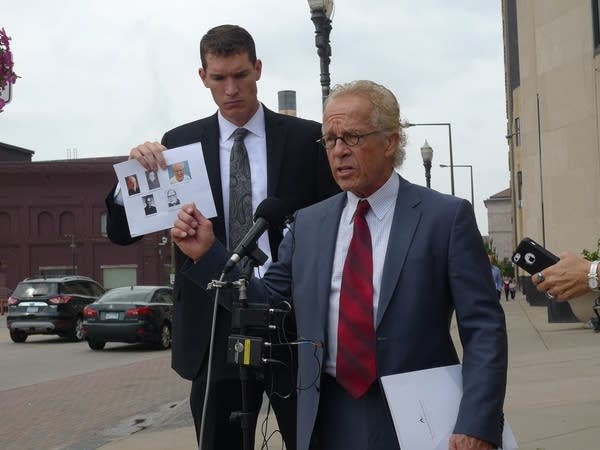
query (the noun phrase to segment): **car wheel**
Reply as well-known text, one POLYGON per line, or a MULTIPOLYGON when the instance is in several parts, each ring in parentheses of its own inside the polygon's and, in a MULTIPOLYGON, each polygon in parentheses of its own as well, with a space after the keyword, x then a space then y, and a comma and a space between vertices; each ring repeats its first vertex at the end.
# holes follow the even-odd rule
POLYGON ((10 330, 10 336, 13 342, 17 343, 21 343, 25 342, 28 336, 28 335, 25 331, 19 330, 10 330))
POLYGON ((84 339, 83 328, 83 321, 82 317, 77 317, 74 329, 69 333, 69 338, 73 341, 81 341, 84 339))
POLYGON ((104 341, 94 340, 88 340, 88 345, 90 349, 95 350, 102 350, 105 346, 106 343, 104 341))
POLYGON ((171 332, 170 325, 166 323, 162 325, 162 326, 159 344, 158 345, 159 348, 163 350, 169 349, 171 345, 171 332))

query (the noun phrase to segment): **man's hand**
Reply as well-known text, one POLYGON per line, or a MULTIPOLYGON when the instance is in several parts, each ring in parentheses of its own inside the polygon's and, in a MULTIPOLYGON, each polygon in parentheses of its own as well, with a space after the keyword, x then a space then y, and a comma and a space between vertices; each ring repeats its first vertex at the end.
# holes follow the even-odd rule
POLYGON ((193 203, 189 203, 182 206, 171 230, 171 235, 173 240, 185 255, 195 261, 201 258, 210 248, 216 239, 213 231, 212 222, 203 216, 193 203))
POLYGON ((490 443, 474 437, 462 434, 452 434, 450 438, 449 445, 449 450, 491 450, 492 446, 490 443))
POLYGON ((162 169, 166 169, 166 163, 162 152, 167 148, 158 142, 146 142, 143 144, 139 145, 132 149, 129 155, 129 159, 135 159, 147 170, 152 170, 156 171, 159 167, 162 169))
POLYGON ((555 264, 543 270, 541 279, 536 273, 531 278, 533 283, 536 287, 538 291, 548 293, 553 296, 555 300, 565 301, 585 294, 589 292, 588 280, 587 276, 590 266, 590 262, 581 257, 569 252, 560 254, 560 260, 555 264))

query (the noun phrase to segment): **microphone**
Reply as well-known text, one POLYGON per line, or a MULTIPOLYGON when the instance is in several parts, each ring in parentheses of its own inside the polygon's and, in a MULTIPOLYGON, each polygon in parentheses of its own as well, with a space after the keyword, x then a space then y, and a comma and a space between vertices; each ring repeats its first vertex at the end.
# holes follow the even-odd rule
POLYGON ((260 236, 269 228, 273 228, 278 229, 282 228, 286 220, 286 208, 284 202, 274 197, 270 197, 263 200, 258 206, 254 215, 254 224, 238 244, 234 250, 232 255, 224 266, 223 273, 227 273, 243 258, 252 254, 257 247, 257 242, 260 236))

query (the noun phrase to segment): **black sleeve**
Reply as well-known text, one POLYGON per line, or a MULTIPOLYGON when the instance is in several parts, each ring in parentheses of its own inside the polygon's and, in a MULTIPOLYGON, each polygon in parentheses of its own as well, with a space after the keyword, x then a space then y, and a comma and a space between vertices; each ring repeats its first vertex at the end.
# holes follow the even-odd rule
POLYGON ((136 242, 142 239, 144 236, 131 237, 125 211, 124 206, 115 203, 114 198, 115 186, 110 191, 105 200, 105 202, 107 209, 107 234, 110 241, 119 245, 128 245, 136 242))

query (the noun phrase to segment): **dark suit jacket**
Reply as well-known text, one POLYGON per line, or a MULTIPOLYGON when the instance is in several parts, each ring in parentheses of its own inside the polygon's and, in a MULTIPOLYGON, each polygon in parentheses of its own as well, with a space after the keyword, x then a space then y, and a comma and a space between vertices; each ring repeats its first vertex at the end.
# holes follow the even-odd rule
MULTIPOLYGON (((507 339, 503 310, 499 304, 489 270, 489 264, 471 206, 467 201, 446 195, 412 184, 401 178, 383 271, 376 324, 378 376, 455 364, 459 361, 450 333, 451 316, 455 311, 463 348, 463 395, 454 432, 468 434, 500 445, 503 422, 503 402, 505 393, 507 365, 507 339)), ((273 304, 292 297, 295 312, 298 335, 306 340, 326 344, 316 348, 310 345, 298 346, 298 380, 304 380, 303 389, 298 390, 297 450, 306 450, 315 422, 318 408, 320 379, 327 339, 327 321, 333 259, 340 216, 347 198, 344 193, 297 212, 293 230, 287 234, 279 249, 279 261, 271 266, 262 280, 251 280, 249 297, 268 297, 273 304), (307 380, 318 380, 308 387, 307 380)), ((217 244, 196 264, 182 267, 183 274, 201 285, 212 276, 210 266, 221 264, 226 255, 222 246, 217 244)))
MULTIPOLYGON (((264 105, 267 157, 267 193, 284 201, 290 212, 317 202, 340 191, 332 177, 325 151, 316 141, 321 135, 321 128, 319 123, 271 112, 264 105)), ((172 366, 183 378, 194 379, 205 362, 210 336, 212 305, 204 289, 177 274, 174 286, 174 314, 172 352, 172 366)), ((201 142, 213 197, 218 215, 212 220, 215 233, 220 242, 225 242, 225 229, 219 155, 219 131, 217 113, 209 117, 177 127, 164 135, 162 142, 169 149, 197 142, 201 142)), ((123 206, 114 204, 114 189, 107 197, 108 216, 107 229, 110 241, 125 245, 137 240, 130 237, 123 206)), ((224 359, 226 342, 230 329, 230 315, 224 311, 219 313, 215 340, 215 378, 226 376, 238 376, 237 370, 227 370, 224 359)), ((277 259, 278 247, 282 237, 280 232, 269 230, 270 247, 273 260, 277 259)), ((179 268, 185 260, 185 256, 176 247, 176 264, 179 268)))

